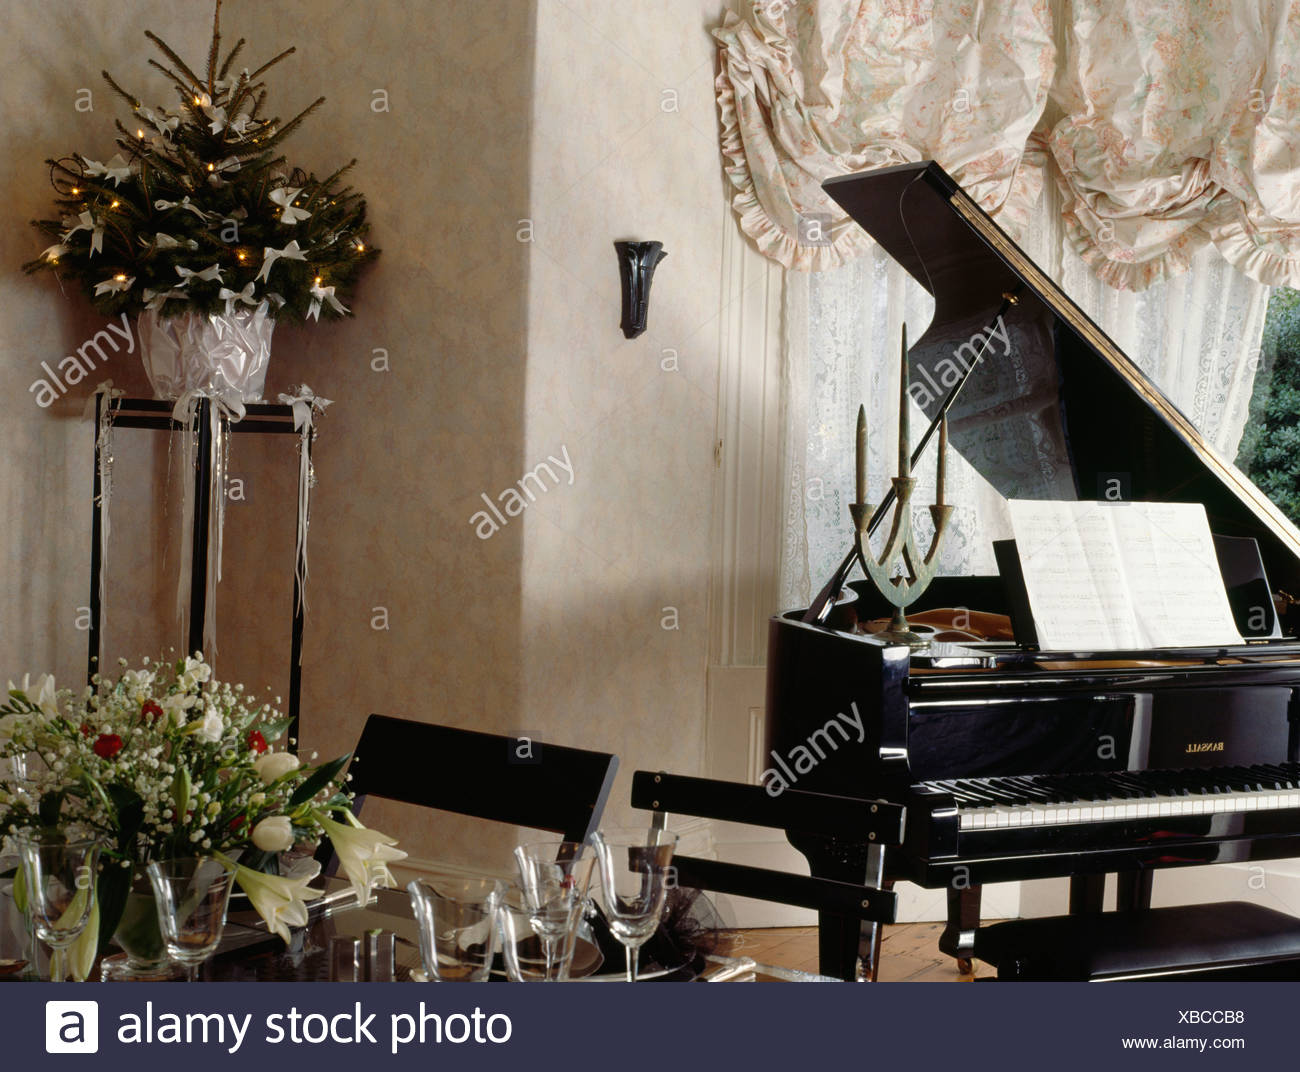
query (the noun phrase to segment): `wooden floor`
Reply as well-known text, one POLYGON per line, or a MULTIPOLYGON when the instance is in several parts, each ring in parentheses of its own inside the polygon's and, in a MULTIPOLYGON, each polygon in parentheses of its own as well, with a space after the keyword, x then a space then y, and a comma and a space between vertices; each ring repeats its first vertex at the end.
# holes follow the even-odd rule
MULTIPOLYGON (((959 975, 954 959, 939 951, 937 943, 944 924, 931 922, 887 926, 884 931, 879 981, 955 982, 995 975, 994 968, 977 961, 974 975, 959 975)), ((813 927, 803 928, 777 928, 728 932, 726 943, 719 951, 733 956, 742 955, 752 957, 758 962, 796 970, 817 972, 817 930, 813 927)))

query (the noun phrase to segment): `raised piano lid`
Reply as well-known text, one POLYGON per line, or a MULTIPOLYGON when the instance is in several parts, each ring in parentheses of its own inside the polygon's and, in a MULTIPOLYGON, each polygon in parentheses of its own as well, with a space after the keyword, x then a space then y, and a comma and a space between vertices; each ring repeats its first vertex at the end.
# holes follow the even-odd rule
MULTIPOLYGON (((1032 262, 935 162, 922 162, 830 179, 822 188, 935 298, 934 320, 909 351, 913 398, 933 420, 949 387, 973 361, 977 345, 1004 312, 991 343, 950 411, 950 442, 1004 498, 1101 499, 1119 478, 1127 499, 1203 503, 1215 534, 1257 538, 1272 587, 1300 592, 1300 533, 1247 477, 1216 452, 1145 374, 1032 262), (1007 294, 1015 294, 1017 304, 1006 306, 1007 294)), ((988 518, 987 540, 1010 534, 988 518)))

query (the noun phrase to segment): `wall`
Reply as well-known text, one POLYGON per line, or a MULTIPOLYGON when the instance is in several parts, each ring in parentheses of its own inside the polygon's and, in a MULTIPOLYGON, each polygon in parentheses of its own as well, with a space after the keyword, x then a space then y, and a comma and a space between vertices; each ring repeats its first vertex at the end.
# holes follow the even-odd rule
MULTIPOLYGON (((327 754, 350 747, 367 712, 380 711, 616 751, 624 762, 611 811, 625 817, 631 769, 644 765, 693 772, 701 767, 721 237, 725 216, 711 87, 716 4, 687 0, 634 6, 560 0, 483 5, 442 0, 420 4, 229 0, 223 12, 228 41, 244 35, 258 63, 291 43, 299 52, 269 74, 273 110, 287 116, 322 92, 329 101, 287 145, 292 163, 320 171, 356 155, 355 186, 367 193, 380 259, 362 283, 351 322, 277 331, 269 395, 304 381, 333 400, 318 441, 304 668, 303 744, 327 754), (630 343, 620 335, 615 238, 661 239, 670 253, 656 278, 648 334, 630 343), (470 516, 552 454, 572 459, 573 472, 488 539, 478 539, 470 516)), ((70 353, 102 323, 49 278, 27 279, 15 267, 42 247, 21 222, 46 213, 52 196, 42 159, 75 150, 108 156, 115 105, 98 74, 105 67, 151 102, 171 101, 165 80, 148 69, 147 27, 199 62, 208 41, 208 5, 150 1, 33 6, 5 0, 7 32, 0 46, 5 127, 0 179, 12 225, 0 230, 0 458, 0 677, 49 669, 75 683, 84 665, 85 637, 75 622, 87 590, 91 428, 80 414, 91 385, 83 382, 47 412, 26 391, 41 363, 70 353), (75 110, 79 88, 92 88, 94 112, 75 110)), ((170 463, 163 444, 123 446, 113 508, 123 536, 115 550, 110 635, 148 651, 170 640, 171 569, 161 580, 151 537, 175 522, 176 502, 158 505, 170 463)), ((248 447, 234 458, 250 482, 247 506, 233 503, 227 571, 277 584, 286 517, 279 508, 286 457, 248 447)), ((223 596, 223 675, 279 689, 285 593, 273 587, 274 599, 251 615, 223 596)), ((372 820, 392 827, 415 856, 505 866, 510 834, 487 837, 466 824, 376 807, 372 820)), ((134 394, 146 391, 135 356, 121 355, 105 372, 134 394)))

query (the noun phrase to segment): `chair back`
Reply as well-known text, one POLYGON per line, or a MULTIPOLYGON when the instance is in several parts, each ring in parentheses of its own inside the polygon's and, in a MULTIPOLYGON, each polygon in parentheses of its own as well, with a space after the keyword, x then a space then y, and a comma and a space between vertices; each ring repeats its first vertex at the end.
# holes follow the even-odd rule
MULTIPOLYGON (((585 842, 598 827, 619 765, 615 755, 531 740, 373 714, 366 721, 349 765, 354 814, 359 814, 367 796, 371 796, 554 833, 570 841, 585 842)), ((333 852, 325 843, 316 857, 326 863, 333 852)))
MULTIPOLYGON (((663 772, 637 771, 633 778, 632 806, 653 811, 653 825, 664 826, 670 813, 785 830, 788 835, 830 837, 867 846, 898 845, 903 839, 905 808, 898 804, 788 789, 774 798, 762 787, 711 779, 671 775, 663 772)), ((895 922, 897 899, 892 889, 826 877, 798 875, 770 869, 678 855, 673 860, 678 885, 818 910, 822 972, 852 979, 857 971, 854 962, 836 954, 841 934, 857 933, 863 925, 895 922)))

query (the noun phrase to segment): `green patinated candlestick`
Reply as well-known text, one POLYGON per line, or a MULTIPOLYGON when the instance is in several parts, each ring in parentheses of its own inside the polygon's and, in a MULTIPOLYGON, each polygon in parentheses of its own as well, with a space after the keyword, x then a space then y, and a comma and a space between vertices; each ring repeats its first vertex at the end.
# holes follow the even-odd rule
POLYGON ((933 522, 934 534, 927 555, 922 559, 913 534, 911 501, 915 485, 911 472, 909 424, 909 375, 906 327, 902 334, 899 420, 898 475, 891 479, 895 495, 895 509, 890 532, 880 555, 875 557, 871 551, 868 528, 875 506, 867 502, 867 431, 865 407, 861 407, 858 414, 855 501, 850 507, 855 529, 856 551, 864 571, 895 610, 888 628, 875 636, 887 641, 923 649, 929 640, 909 630, 904 609, 916 601, 926 589, 937 571, 938 554, 952 509, 943 503, 948 432, 946 415, 941 419, 936 476, 936 503, 928 508, 933 522))

